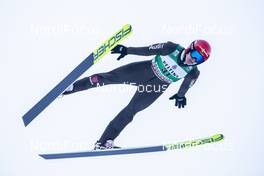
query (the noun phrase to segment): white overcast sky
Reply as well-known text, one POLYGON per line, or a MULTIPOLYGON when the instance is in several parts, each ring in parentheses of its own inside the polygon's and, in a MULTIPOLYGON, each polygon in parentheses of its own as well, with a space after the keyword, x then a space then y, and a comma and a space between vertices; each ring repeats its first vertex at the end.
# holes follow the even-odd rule
MULTIPOLYGON (((0 4, 1 31, 0 36, 1 87, 0 97, 1 112, 0 135, 1 139, 0 162, 0 175, 10 176, 25 175, 53 175, 117 175, 201 175, 207 176, 237 175, 244 176, 264 174, 262 165, 263 145, 263 75, 263 2, 259 0, 209 1, 211 0, 188 1, 164 0, 160 1, 126 0, 96 1, 75 0, 73 1, 57 0, 34 1, 2 0, 0 4), (127 46, 145 46, 156 43, 170 41, 187 46, 192 40, 201 38, 209 41, 213 47, 210 60, 199 67, 201 74, 198 81, 187 93, 187 107, 181 110, 174 107, 174 102, 167 99, 178 91, 180 82, 174 84, 149 108, 137 114, 134 120, 117 139, 116 143, 125 147, 152 145, 174 142, 208 136, 222 132, 226 138, 222 143, 188 150, 149 154, 48 161, 38 157, 38 153, 90 150, 109 122, 129 101, 136 88, 121 91, 117 86, 109 86, 107 90, 100 88, 78 93, 55 101, 26 128, 23 125, 22 116, 28 110, 91 52, 114 32, 127 23, 133 26, 133 34, 122 43, 127 46)), ((108 54, 104 59, 87 71, 83 76, 88 76, 94 73, 109 71, 124 64, 153 58, 149 57, 128 56, 117 63, 116 56, 108 54)))

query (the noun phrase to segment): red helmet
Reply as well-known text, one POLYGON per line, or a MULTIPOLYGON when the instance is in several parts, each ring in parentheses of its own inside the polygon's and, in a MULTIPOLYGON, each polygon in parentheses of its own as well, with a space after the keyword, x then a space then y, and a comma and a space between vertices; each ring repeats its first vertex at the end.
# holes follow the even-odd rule
POLYGON ((211 49, 210 45, 207 41, 203 40, 196 40, 192 42, 190 46, 186 49, 186 53, 187 53, 191 52, 191 56, 196 59, 197 64, 199 64, 207 60, 209 57, 211 53, 211 49))

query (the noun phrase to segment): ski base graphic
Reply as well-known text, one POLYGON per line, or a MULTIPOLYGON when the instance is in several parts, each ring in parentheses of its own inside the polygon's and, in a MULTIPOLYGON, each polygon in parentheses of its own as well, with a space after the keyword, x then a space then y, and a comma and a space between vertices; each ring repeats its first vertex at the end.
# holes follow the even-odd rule
POLYGON ((217 134, 210 137, 181 142, 169 144, 153 146, 145 147, 125 148, 118 149, 100 150, 85 151, 79 152, 62 153, 46 154, 42 154, 38 155, 45 159, 63 159, 69 158, 90 157, 97 157, 101 156, 118 155, 124 155, 142 153, 158 152, 172 150, 189 148, 199 146, 206 144, 218 142, 223 140, 224 138, 223 134, 217 134))

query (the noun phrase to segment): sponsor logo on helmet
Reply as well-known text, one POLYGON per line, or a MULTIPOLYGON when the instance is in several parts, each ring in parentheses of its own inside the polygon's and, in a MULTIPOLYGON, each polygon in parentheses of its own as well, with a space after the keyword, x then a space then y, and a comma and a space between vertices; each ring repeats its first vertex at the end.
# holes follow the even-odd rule
POLYGON ((205 49, 200 46, 197 46, 198 50, 201 54, 207 58, 209 57, 209 55, 205 49))

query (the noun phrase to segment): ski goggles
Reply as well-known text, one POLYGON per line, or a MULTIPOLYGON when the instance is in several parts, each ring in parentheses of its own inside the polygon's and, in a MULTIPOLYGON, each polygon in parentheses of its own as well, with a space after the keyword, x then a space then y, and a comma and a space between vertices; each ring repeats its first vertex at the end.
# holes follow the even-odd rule
POLYGON ((190 51, 190 56, 194 59, 197 64, 200 64, 206 60, 204 58, 197 50, 193 49, 191 50, 190 51))

